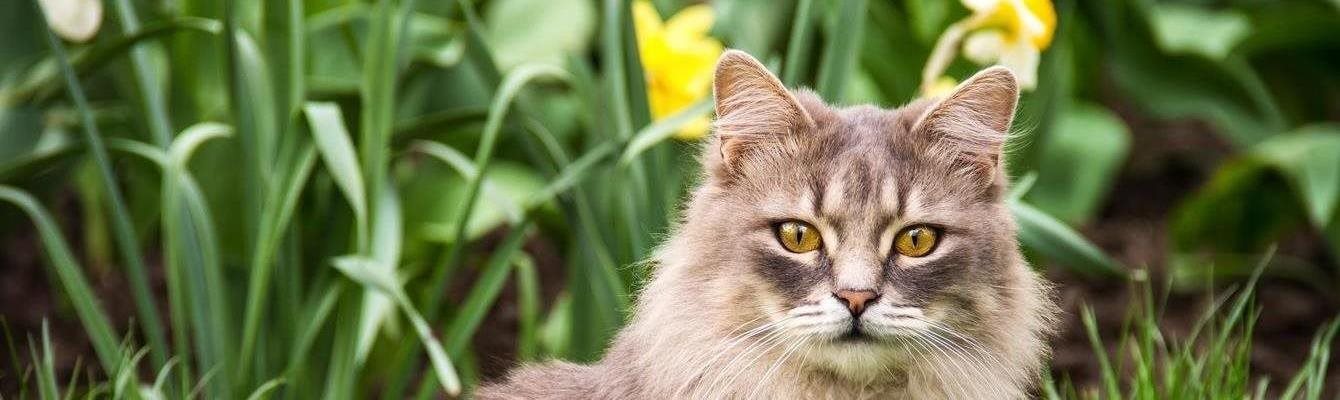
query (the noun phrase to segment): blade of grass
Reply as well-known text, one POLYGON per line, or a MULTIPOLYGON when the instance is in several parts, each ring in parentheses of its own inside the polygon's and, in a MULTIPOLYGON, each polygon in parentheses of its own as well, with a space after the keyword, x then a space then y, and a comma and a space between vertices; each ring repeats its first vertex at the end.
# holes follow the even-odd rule
POLYGON ((1116 370, 1114 370, 1107 354, 1107 351, 1099 334, 1095 316, 1092 308, 1086 306, 1082 311, 1081 315, 1085 330, 1093 350, 1095 356, 1098 360, 1102 378, 1103 386, 1106 393, 1106 398, 1116 399, 1122 398, 1116 370))
MULTIPOLYGON (((50 29, 45 29, 47 41, 64 77, 68 94, 79 111, 86 146, 97 164, 100 181, 111 211, 115 241, 126 268, 125 272, 142 326, 149 341, 150 350, 160 354, 159 359, 166 360, 167 345, 165 334, 149 284, 148 276, 139 247, 138 239, 122 194, 117 184, 114 170, 81 85, 66 55, 64 47, 50 29)), ((41 7, 34 2, 39 14, 44 15, 41 7)))
POLYGON ((55 372, 53 360, 53 352, 50 341, 49 327, 47 322, 44 318, 42 326, 42 332, 41 357, 36 351, 37 347, 30 337, 29 340, 29 346, 36 372, 40 399, 58 400, 60 396, 55 377, 55 372))
POLYGON ((823 98, 837 102, 842 102, 855 70, 860 50, 866 16, 867 0, 841 0, 838 16, 831 26, 835 28, 828 38, 824 55, 821 61, 817 86, 817 90, 823 98))

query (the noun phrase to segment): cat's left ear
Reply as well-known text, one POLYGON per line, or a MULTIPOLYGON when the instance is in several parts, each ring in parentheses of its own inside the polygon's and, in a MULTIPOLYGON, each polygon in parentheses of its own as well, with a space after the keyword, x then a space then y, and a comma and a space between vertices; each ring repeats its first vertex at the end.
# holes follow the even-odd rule
POLYGON ((984 173, 988 183, 993 181, 995 171, 999 168, 1004 142, 1008 135, 1019 97, 1019 88, 1015 76, 1006 67, 996 66, 981 71, 961 84, 950 94, 931 107, 917 120, 912 131, 929 141, 930 148, 938 150, 939 156, 952 157, 955 162, 971 171, 984 173))

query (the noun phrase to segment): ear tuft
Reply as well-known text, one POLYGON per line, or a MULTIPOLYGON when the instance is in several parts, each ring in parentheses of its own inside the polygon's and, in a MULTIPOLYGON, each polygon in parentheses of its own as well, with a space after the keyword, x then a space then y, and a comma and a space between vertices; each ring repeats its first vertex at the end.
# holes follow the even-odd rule
POLYGON ((958 162, 966 163, 974 170, 994 171, 998 165, 1004 142, 1008 134, 1018 101, 1019 89, 1015 76, 1007 67, 995 66, 981 71, 961 84, 950 94, 932 106, 919 118, 912 131, 930 141, 930 148, 938 150, 939 156, 949 157, 958 162))
POLYGON ((753 147, 793 140, 796 133, 814 126, 813 120, 795 98, 769 70, 753 57, 742 51, 732 49, 724 52, 717 62, 714 80, 714 97, 716 109, 715 133, 719 141, 722 162, 729 164, 753 147))

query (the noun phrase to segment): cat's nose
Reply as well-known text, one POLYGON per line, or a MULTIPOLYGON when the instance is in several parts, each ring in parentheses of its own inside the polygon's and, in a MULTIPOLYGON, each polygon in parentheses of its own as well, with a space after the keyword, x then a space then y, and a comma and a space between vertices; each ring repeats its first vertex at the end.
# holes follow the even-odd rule
POLYGON ((854 316, 858 316, 863 312, 867 305, 880 297, 880 294, 873 290, 864 289, 860 290, 841 289, 834 292, 833 294, 837 299, 845 304, 854 316))

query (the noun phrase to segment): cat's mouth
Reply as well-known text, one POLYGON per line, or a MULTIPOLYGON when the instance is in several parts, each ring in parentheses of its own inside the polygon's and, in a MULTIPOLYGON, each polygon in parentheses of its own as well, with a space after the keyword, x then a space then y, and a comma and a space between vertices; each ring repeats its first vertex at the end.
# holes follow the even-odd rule
POLYGON ((867 343, 874 342, 875 338, 862 330, 859 324, 854 320, 849 326, 846 332, 836 338, 834 341, 841 343, 867 343))

